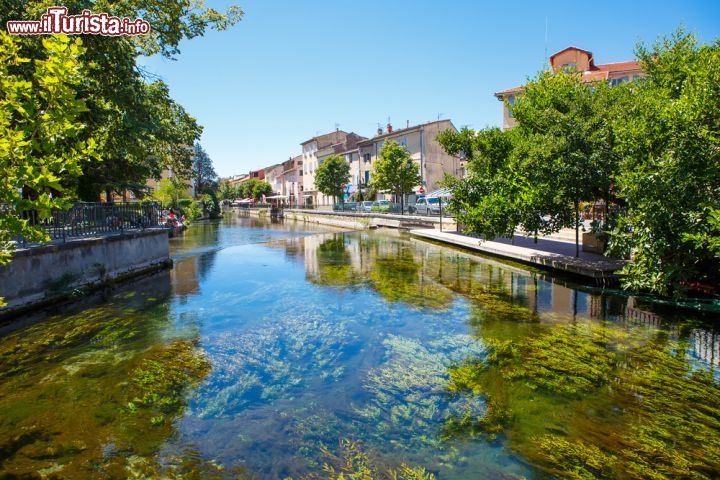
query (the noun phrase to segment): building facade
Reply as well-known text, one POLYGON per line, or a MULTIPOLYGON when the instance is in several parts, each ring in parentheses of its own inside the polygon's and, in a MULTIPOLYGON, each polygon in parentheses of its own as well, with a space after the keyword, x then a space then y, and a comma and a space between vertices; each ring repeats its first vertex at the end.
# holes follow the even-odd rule
MULTIPOLYGON (((342 142, 328 146, 315 152, 318 160, 318 165, 321 165, 325 159, 333 155, 340 156, 349 164, 350 170, 350 175, 348 179, 348 184, 351 187, 347 193, 353 193, 352 173, 353 167, 357 162, 359 155, 358 142, 368 139, 367 138, 351 132, 345 138, 342 142)), ((332 205, 333 198, 322 195, 321 206, 332 205)), ((341 199, 335 199, 338 201, 341 199)))
POLYGON ((441 188, 440 184, 446 174, 462 178, 465 174, 465 163, 461 158, 453 156, 445 152, 437 140, 438 133, 447 130, 458 131, 450 120, 439 120, 394 131, 389 123, 385 131, 379 130, 375 137, 358 142, 358 158, 357 163, 351 163, 351 173, 356 184, 360 189, 365 189, 372 179, 373 167, 385 142, 392 140, 405 147, 413 160, 418 164, 421 176, 421 184, 414 189, 414 193, 425 193, 441 188))
POLYGON ((315 173, 322 160, 318 157, 326 158, 334 145, 341 145, 345 143, 350 136, 350 142, 365 138, 353 133, 348 133, 341 130, 337 130, 330 133, 317 136, 301 143, 302 150, 303 188, 303 205, 322 206, 327 207, 332 205, 333 199, 323 194, 317 190, 315 183, 315 173))
POLYGON ((282 163, 280 164, 273 165, 264 169, 265 175, 265 181, 271 185, 273 191, 272 195, 282 195, 282 191, 284 184, 284 167, 282 163))
POLYGON ((283 168, 283 177, 284 181, 280 193, 287 198, 286 199, 288 205, 297 205, 302 203, 303 185, 302 154, 291 158, 282 164, 283 168))
MULTIPOLYGON (((549 57, 549 67, 555 73, 566 70, 581 72, 583 81, 588 82, 607 81, 613 85, 636 80, 644 75, 639 63, 635 61, 627 61, 603 64, 595 64, 592 52, 571 46, 559 51, 549 57)), ((503 129, 511 129, 517 122, 512 113, 512 108, 517 98, 522 93, 523 87, 517 87, 494 93, 497 99, 503 102, 503 129)))

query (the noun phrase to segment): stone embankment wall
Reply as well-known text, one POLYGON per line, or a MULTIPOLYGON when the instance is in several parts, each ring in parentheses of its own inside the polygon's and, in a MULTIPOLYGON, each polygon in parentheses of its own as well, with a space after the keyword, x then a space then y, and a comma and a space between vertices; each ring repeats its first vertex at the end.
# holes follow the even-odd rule
MULTIPOLYGON (((288 219, 352 229, 366 229, 383 227, 390 228, 406 229, 429 228, 440 229, 440 218, 423 216, 374 213, 367 213, 320 211, 311 211, 290 209, 284 211, 284 217, 288 219)), ((442 218, 443 230, 453 231, 457 228, 453 218, 442 218)))
POLYGON ((0 317, 70 298, 85 291, 171 265, 169 254, 168 233, 166 229, 151 229, 117 235, 72 240, 59 244, 52 244, 17 250, 9 264, 0 266, 0 294, 8 305, 0 310, 0 317))

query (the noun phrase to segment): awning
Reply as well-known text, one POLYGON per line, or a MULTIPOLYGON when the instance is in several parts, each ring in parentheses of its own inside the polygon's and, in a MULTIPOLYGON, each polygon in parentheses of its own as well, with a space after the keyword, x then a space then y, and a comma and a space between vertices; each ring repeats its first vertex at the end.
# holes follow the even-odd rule
POLYGON ((450 189, 449 188, 446 188, 442 189, 436 190, 425 195, 426 198, 450 198, 452 197, 452 193, 450 189))
POLYGON ((274 195, 272 196, 268 196, 267 195, 266 200, 273 199, 286 199, 289 197, 285 195, 274 195))

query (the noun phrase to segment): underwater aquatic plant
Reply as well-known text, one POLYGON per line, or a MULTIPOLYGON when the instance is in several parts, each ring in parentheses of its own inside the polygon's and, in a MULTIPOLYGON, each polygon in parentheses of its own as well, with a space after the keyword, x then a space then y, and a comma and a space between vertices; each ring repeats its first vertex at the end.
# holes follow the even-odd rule
POLYGON ((128 410, 134 413, 140 406, 150 410, 156 414, 150 417, 150 424, 159 425, 163 424, 167 415, 173 416, 179 414, 185 406, 185 400, 184 395, 187 389, 197 385, 211 370, 211 366, 203 351, 197 347, 197 341, 185 341, 179 340, 166 345, 156 347, 142 359, 139 366, 132 370, 130 379, 132 400, 128 404, 128 410))
POLYGON ((414 467, 403 463, 396 467, 390 467, 382 464, 361 448, 360 444, 343 438, 340 442, 340 453, 336 455, 330 452, 327 448, 323 448, 325 460, 321 473, 316 473, 306 476, 306 480, 436 480, 435 474, 427 472, 423 467, 414 467))
POLYGON ((653 338, 615 326, 581 322, 538 329, 535 335, 511 340, 486 339, 489 355, 483 360, 472 360, 451 368, 448 390, 454 393, 466 392, 483 397, 494 408, 482 416, 467 415, 450 419, 445 430, 447 436, 503 433, 507 439, 507 444, 527 460, 555 476, 566 478, 653 478, 657 479, 688 478, 711 479, 720 474, 720 382, 713 372, 693 364, 686 354, 684 341, 669 340, 663 335, 653 338), (499 421, 494 421, 499 410, 499 421))

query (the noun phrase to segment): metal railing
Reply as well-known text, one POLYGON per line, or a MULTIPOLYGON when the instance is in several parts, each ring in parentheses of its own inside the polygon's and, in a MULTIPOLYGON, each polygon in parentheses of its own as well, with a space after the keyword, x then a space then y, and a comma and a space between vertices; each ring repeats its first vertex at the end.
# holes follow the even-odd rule
MULTIPOLYGON (((74 205, 68 209, 56 209, 51 212, 50 218, 40 219, 35 211, 24 212, 23 217, 32 225, 41 227, 50 236, 50 241, 106 235, 133 230, 143 230, 149 228, 164 226, 163 211, 160 204, 156 202, 111 203, 90 203, 82 202, 74 205)), ((26 247, 28 242, 20 238, 19 243, 26 247)))

